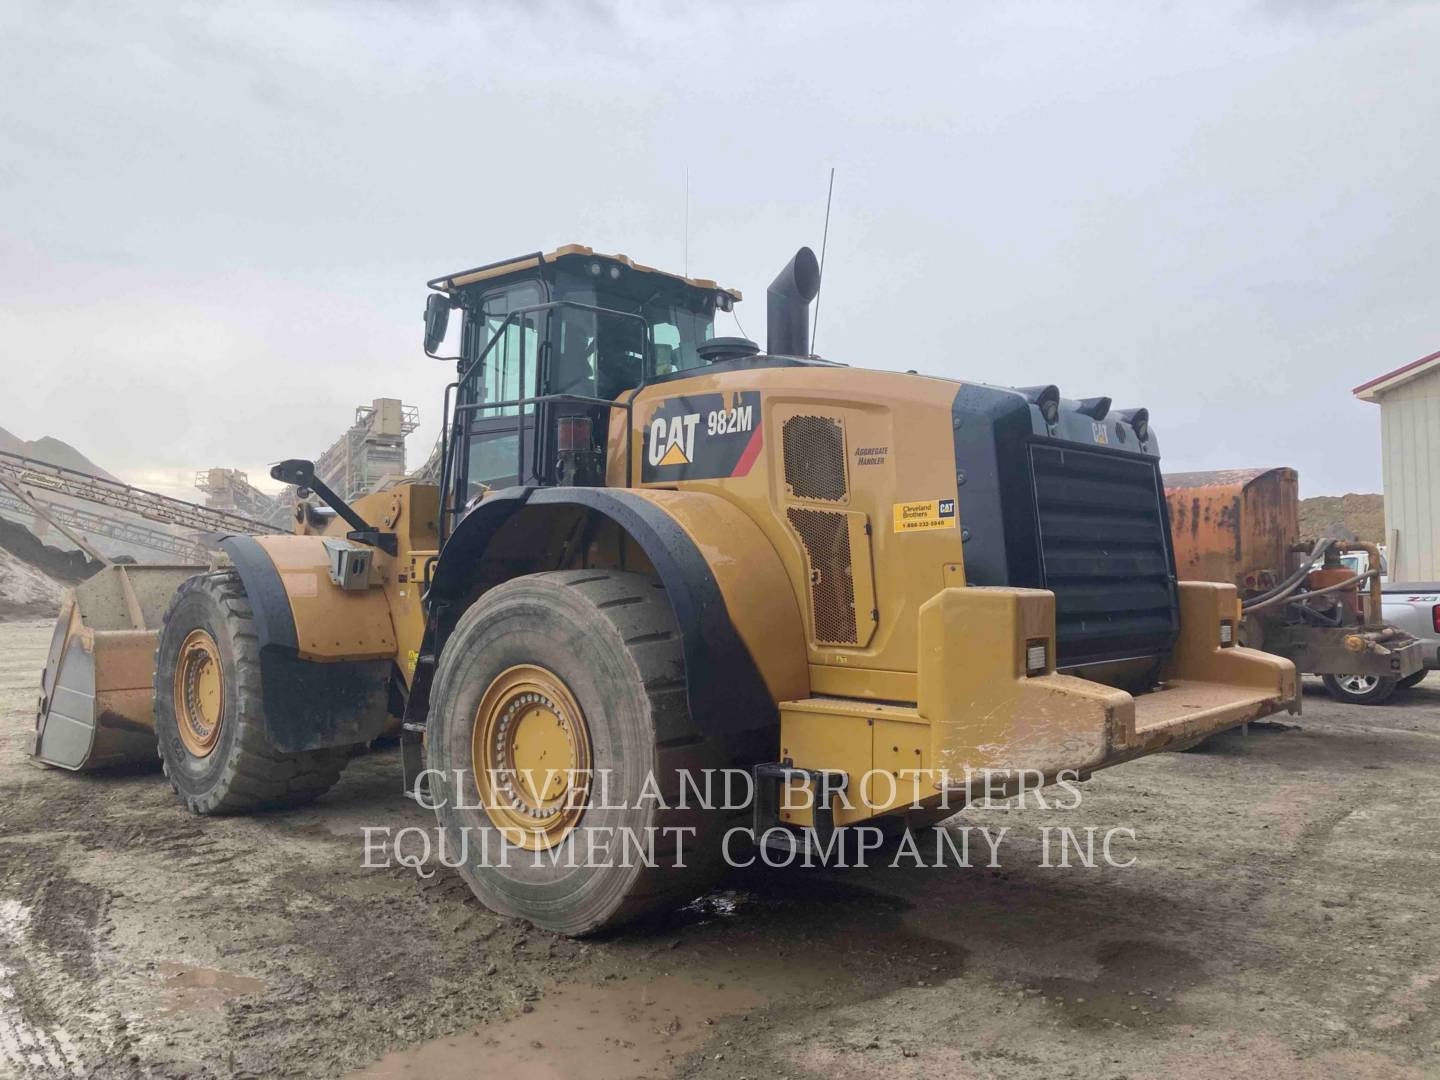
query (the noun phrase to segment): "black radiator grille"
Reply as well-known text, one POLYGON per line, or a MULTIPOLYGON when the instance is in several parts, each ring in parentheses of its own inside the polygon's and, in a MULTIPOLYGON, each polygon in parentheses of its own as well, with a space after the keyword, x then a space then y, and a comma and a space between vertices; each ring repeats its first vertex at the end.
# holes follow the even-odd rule
POLYGON ((1030 446, 1042 584, 1056 595, 1057 665, 1061 667, 1106 660, 1159 655, 1171 650, 1179 627, 1177 595, 1157 459, 1116 452, 1092 451, 1036 442, 1030 446))

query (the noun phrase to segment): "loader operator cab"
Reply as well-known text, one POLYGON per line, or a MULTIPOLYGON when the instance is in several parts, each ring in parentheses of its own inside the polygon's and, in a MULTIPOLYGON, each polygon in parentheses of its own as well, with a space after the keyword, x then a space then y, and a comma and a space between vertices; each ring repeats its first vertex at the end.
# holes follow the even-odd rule
POLYGON ((603 485, 612 403, 646 383, 707 364, 700 347, 713 338, 716 311, 730 311, 740 294, 704 280, 686 278, 640 266, 624 256, 606 256, 576 244, 543 255, 539 253, 435 279, 426 309, 426 352, 434 357, 442 343, 458 367, 442 479, 453 506, 460 509, 488 490, 521 483, 603 485), (449 311, 459 312, 459 328, 448 324, 449 311))

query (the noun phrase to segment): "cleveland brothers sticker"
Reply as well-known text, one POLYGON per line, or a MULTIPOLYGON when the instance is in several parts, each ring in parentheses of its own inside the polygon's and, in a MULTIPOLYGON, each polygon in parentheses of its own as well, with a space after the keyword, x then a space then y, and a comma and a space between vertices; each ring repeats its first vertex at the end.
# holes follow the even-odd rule
POLYGON ((942 499, 925 501, 898 503, 893 505, 894 523, 894 532, 899 533, 944 528, 954 528, 956 524, 956 499, 942 499))

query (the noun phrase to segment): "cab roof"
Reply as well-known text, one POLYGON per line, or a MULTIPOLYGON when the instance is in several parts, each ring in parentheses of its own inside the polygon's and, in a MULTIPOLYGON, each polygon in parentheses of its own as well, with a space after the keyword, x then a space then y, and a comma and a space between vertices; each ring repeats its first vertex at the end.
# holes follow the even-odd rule
POLYGON ((703 290, 724 292, 737 301, 744 299, 740 291, 720 286, 713 280, 688 277, 667 272, 636 262, 624 254, 607 255, 584 245, 568 244, 547 253, 537 252, 470 269, 433 279, 427 283, 430 288, 445 292, 451 292, 474 283, 533 269, 568 258, 599 260, 616 263, 636 272, 652 274, 684 283, 703 290))

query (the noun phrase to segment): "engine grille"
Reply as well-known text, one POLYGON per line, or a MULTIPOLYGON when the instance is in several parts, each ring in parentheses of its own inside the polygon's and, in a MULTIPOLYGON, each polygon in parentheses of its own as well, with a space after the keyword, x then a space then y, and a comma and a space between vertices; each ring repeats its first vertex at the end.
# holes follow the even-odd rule
POLYGON ((806 551, 811 571, 810 591, 816 643, 839 644, 857 644, 858 639, 852 554, 847 513, 790 507, 787 511, 789 521, 799 535, 806 551))
POLYGON ((782 436, 785 480, 793 497, 829 501, 842 501, 847 494, 844 430, 840 420, 827 416, 797 415, 784 421, 782 436))
POLYGON ((1097 661, 1161 655, 1172 648, 1179 626, 1177 593, 1157 459, 1127 454, 1092 451, 1036 442, 1030 446, 1042 584, 1056 595, 1057 664, 1062 667, 1097 661))

